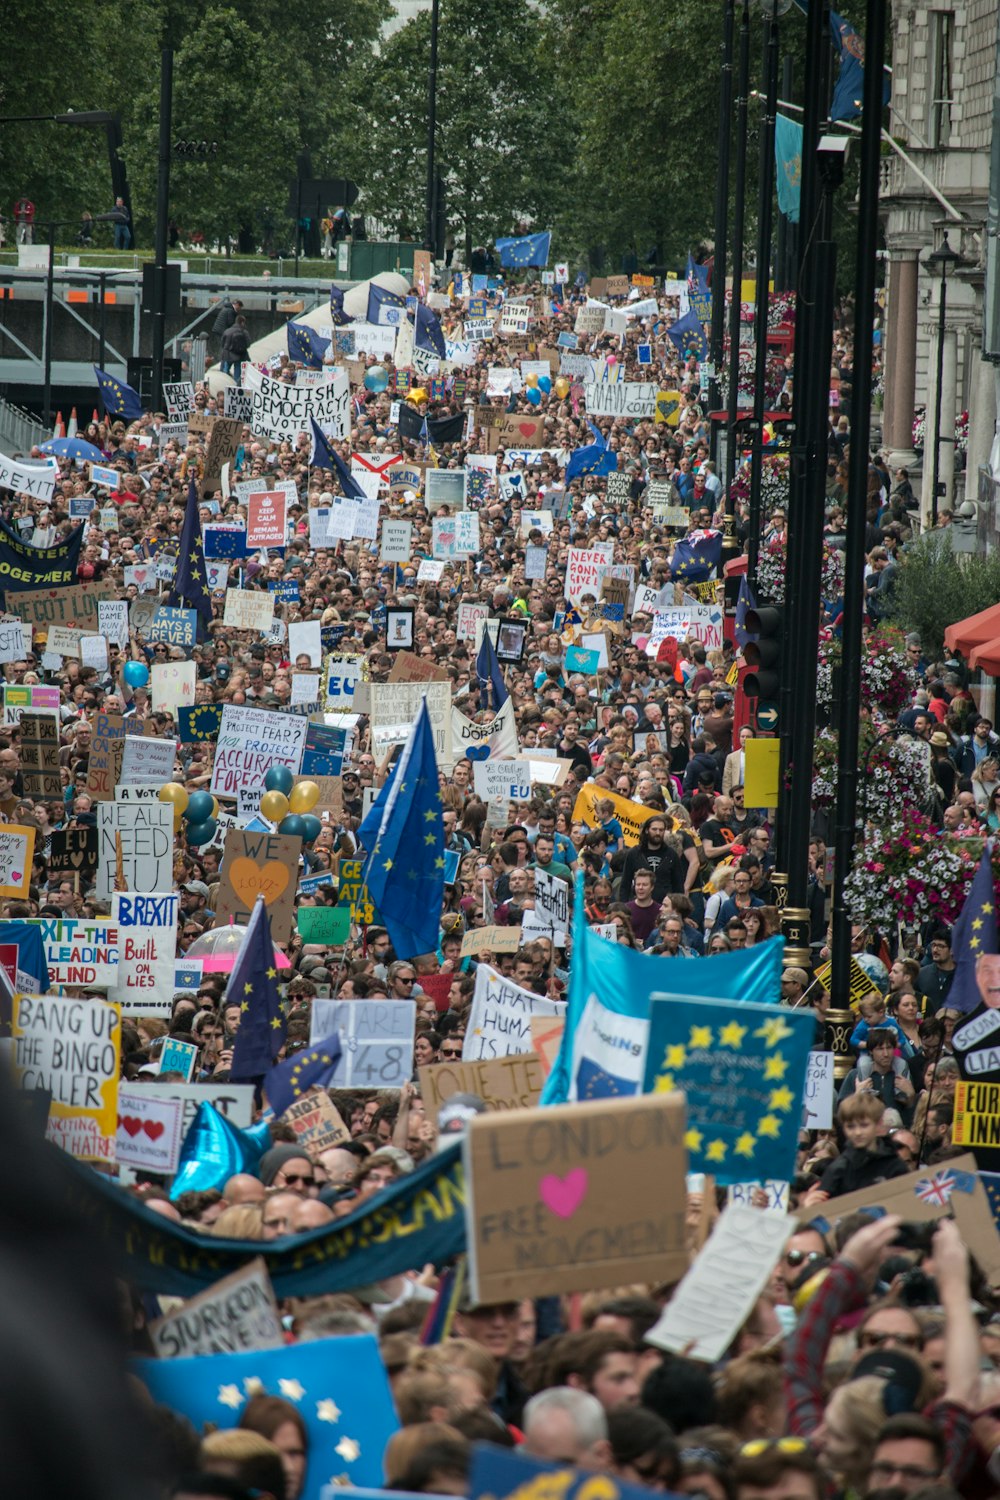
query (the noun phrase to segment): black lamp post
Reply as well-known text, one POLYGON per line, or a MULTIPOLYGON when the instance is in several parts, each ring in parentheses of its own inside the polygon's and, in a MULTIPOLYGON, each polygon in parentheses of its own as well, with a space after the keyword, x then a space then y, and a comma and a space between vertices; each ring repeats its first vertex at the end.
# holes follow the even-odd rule
POLYGON ((435 259, 439 248, 436 244, 437 194, 436 158, 436 100, 438 61, 439 0, 432 0, 428 92, 427 135, 427 176, 426 201, 425 247, 435 259))
MULTIPOLYGON (((714 220, 714 245, 712 279, 712 313, 710 347, 712 370, 709 401, 712 410, 718 410, 720 405, 719 375, 721 370, 725 323, 725 286, 728 228, 729 174, 731 129, 735 11, 735 0, 725 0, 723 35, 721 47, 719 122, 714 220)), ((712 457, 717 460, 720 424, 712 423, 712 457)))
POLYGON ((963 256, 950 247, 947 231, 944 231, 942 246, 928 255, 925 262, 928 268, 940 272, 938 334, 936 376, 934 441, 932 459, 931 513, 933 526, 937 526, 940 476, 940 445, 942 441, 954 443, 954 434, 943 439, 941 434, 942 396, 946 318, 947 278, 949 269, 955 269, 965 264, 963 256))
POLYGON ((722 477, 726 485, 726 499, 723 552, 727 559, 737 551, 734 524, 735 501, 732 491, 737 465, 740 350, 747 154, 747 123, 749 80, 749 37, 750 23, 749 0, 743 0, 740 24, 736 112, 736 150, 732 263, 732 286, 729 327, 730 336, 726 471, 722 477))

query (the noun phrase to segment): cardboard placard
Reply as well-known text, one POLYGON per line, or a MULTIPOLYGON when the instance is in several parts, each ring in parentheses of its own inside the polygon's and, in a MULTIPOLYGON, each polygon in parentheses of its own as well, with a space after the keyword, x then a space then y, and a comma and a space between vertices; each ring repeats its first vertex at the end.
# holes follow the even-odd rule
POLYGON ((449 1061, 418 1068, 418 1078, 426 1115, 436 1126, 439 1107, 456 1093, 473 1094, 482 1099, 490 1111, 530 1108, 538 1105, 546 1073, 537 1054, 526 1053, 493 1060, 464 1063, 449 1061))
POLYGON ((463 935, 460 957, 473 957, 482 952, 489 952, 495 954, 516 952, 522 944, 523 940, 520 927, 511 926, 487 925, 480 928, 472 928, 463 935))
POLYGON ((545 426, 543 417, 503 413, 503 420, 497 425, 498 446, 503 448, 538 449, 545 446, 545 426))
POLYGON ((405 650, 394 653, 393 665, 387 680, 391 682, 419 682, 423 681, 450 682, 448 670, 405 650))
POLYGON ((550 1073, 560 1050, 565 1026, 565 1016, 549 1017, 534 1017, 531 1021, 531 1037, 533 1049, 538 1056, 545 1078, 550 1073))
POLYGON ((7 613, 16 616, 27 624, 46 629, 51 624, 95 628, 98 621, 98 600, 118 597, 115 584, 92 581, 85 588, 73 586, 7 592, 7 613))
POLYGON ((326 1150, 351 1139, 350 1132, 325 1090, 316 1088, 309 1090, 279 1117, 294 1130, 299 1141, 313 1160, 326 1150))
POLYGON ((63 794, 59 766, 60 745, 58 724, 54 716, 46 714, 23 713, 21 717, 21 747, 22 777, 25 795, 32 798, 61 800, 63 794))
POLYGON ((688 1266, 685 1220, 686 1190, 685 1113, 682 1098, 676 1096, 621 1098, 560 1106, 558 1110, 523 1109, 476 1116, 470 1122, 463 1142, 470 1286, 473 1302, 483 1304, 680 1277, 688 1266))
POLYGON ((243 924, 249 920, 258 894, 263 895, 274 942, 285 943, 291 937, 294 902, 302 840, 294 836, 256 832, 245 829, 230 829, 226 835, 216 911, 216 926, 226 926, 230 920, 243 924))
POLYGON ((244 424, 240 419, 216 416, 211 423, 201 486, 202 498, 221 484, 223 466, 234 461, 242 444, 244 424))
POLYGON ((282 1347, 284 1339, 280 1316, 263 1257, 256 1258, 186 1302, 179 1310, 149 1324, 148 1329, 156 1356, 166 1358, 233 1353, 282 1347))

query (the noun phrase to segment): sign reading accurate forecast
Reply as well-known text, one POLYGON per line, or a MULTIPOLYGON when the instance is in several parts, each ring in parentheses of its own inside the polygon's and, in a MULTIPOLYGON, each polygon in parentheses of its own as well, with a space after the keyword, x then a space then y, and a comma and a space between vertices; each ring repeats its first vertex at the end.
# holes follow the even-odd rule
POLYGON ((794 1173, 804 1085, 815 1028, 815 1013, 805 1009, 788 1010, 769 1005, 673 995, 653 996, 643 1089, 645 1093, 683 1092, 686 1098, 689 1171, 711 1173, 720 1185, 759 1179, 789 1180, 794 1173))

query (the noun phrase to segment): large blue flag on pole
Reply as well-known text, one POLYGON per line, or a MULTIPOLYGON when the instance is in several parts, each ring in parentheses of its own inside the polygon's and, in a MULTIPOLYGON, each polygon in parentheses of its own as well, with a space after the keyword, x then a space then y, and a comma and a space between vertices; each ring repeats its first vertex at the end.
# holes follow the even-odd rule
POLYGON ((477 669, 480 685, 480 710, 487 710, 490 706, 488 694, 492 687, 493 705, 493 713, 498 713, 509 697, 504 681, 502 670, 494 648, 492 639, 488 630, 484 628, 482 641, 477 657, 477 669))
POLYGON ((120 417, 129 422, 137 420, 143 416, 143 408, 141 399, 137 392, 127 383, 119 380, 98 367, 93 366, 106 413, 110 416, 120 417))
POLYGON ((980 956, 997 954, 998 947, 994 884, 991 853, 991 842, 987 841, 963 907, 952 931, 952 951, 957 965, 946 1002, 949 1008, 970 1012, 980 1004, 982 999, 977 982, 977 966, 980 956))
MULTIPOLYGON (((863 102, 865 45, 864 40, 851 24, 837 13, 830 10, 831 42, 839 57, 839 70, 829 114, 830 121, 849 121, 861 115, 863 102)), ((890 97, 890 76, 887 69, 884 73, 883 104, 887 104, 890 97)), ((808 14, 808 0, 794 0, 798 7, 804 14, 808 14)))
POLYGON ((227 988, 227 1002, 240 1003, 241 1014, 233 1049, 230 1077, 233 1082, 260 1082, 270 1071, 284 1041, 287 1022, 286 1007, 281 1001, 277 984, 277 966, 266 907, 262 896, 258 896, 232 970, 227 988))
POLYGON ((775 148, 777 189, 779 209, 791 222, 798 223, 800 215, 803 128, 801 124, 778 112, 775 124, 775 148))
POLYGON ((495 242, 502 267, 527 267, 531 266, 545 268, 549 257, 551 232, 541 232, 518 237, 498 238, 495 242))
POLYGON ((179 546, 174 582, 168 597, 168 605, 179 605, 183 603, 196 610, 205 625, 212 619, 212 603, 207 581, 200 524, 199 501, 197 480, 194 473, 191 478, 179 546))
POLYGON ((313 446, 310 461, 311 465, 332 471, 336 476, 345 497, 361 500, 366 498, 365 491, 354 478, 343 459, 330 444, 313 416, 311 419, 313 446))

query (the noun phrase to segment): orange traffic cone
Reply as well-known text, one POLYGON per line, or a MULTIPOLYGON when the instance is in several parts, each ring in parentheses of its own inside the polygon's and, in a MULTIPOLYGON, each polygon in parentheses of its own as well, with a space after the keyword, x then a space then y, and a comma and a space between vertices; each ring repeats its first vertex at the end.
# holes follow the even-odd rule
POLYGON ((73 406, 67 428, 67 437, 72 438, 76 436, 78 432, 78 426, 77 411, 73 406))
POLYGON ((53 438, 57 439, 65 436, 65 426, 61 410, 57 414, 56 422, 53 433, 53 438))
POLYGON ((99 423, 99 414, 97 409, 95 407, 92 414, 92 420, 95 425, 99 423))

